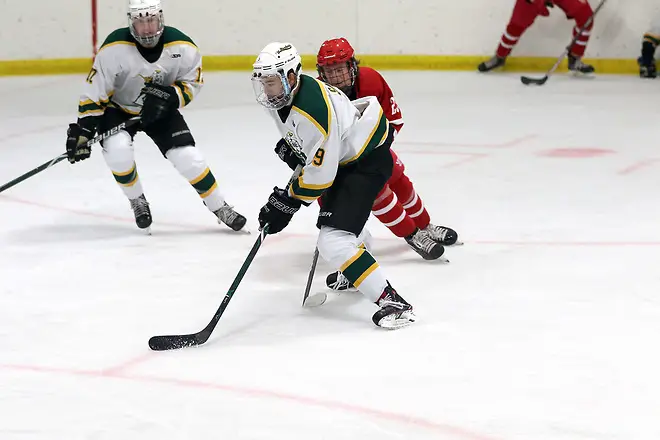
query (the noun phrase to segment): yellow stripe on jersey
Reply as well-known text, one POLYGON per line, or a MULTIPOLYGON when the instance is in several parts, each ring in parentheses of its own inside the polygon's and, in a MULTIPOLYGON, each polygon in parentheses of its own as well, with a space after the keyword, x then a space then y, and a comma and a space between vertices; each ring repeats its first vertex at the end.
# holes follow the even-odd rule
POLYGON ((382 144, 386 139, 389 132, 389 122, 383 113, 382 108, 379 108, 379 121, 375 125, 366 141, 357 154, 350 158, 339 163, 341 166, 349 164, 361 158, 362 156, 367 154, 382 144))
POLYGON ((97 54, 106 49, 113 46, 120 45, 126 45, 135 47, 136 45, 135 43, 126 41, 114 41, 116 42, 109 43, 102 46, 101 47, 97 53, 97 54))
POLYGON ((320 184, 315 184, 305 183, 303 179, 304 171, 292 184, 289 191, 291 196, 297 199, 309 202, 312 202, 322 195, 327 189, 331 187, 334 182, 334 180, 328 183, 320 184))
POLYGON ((187 45, 192 47, 196 49, 197 50, 199 50, 197 46, 193 43, 186 41, 180 40, 176 40, 178 41, 174 41, 166 43, 165 43, 163 47, 169 47, 177 45, 187 45))

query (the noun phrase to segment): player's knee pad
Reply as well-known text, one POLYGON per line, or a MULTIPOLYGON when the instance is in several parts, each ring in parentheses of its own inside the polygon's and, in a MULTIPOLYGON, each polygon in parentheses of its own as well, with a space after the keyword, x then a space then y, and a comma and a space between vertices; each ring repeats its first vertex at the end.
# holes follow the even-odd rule
POLYGON ((335 267, 338 268, 359 251, 359 246, 363 241, 353 233, 322 225, 317 242, 317 247, 322 258, 335 267))
POLYGON ((395 182, 390 185, 391 189, 396 195, 400 203, 404 204, 409 202, 413 198, 415 193, 413 184, 408 177, 404 174, 395 182))
POLYGON ((120 132, 104 140, 103 145, 103 155, 107 163, 113 171, 122 171, 133 166, 134 162, 134 150, 131 136, 126 131, 120 131, 120 132))
POLYGON ((173 148, 167 151, 165 155, 179 173, 189 180, 193 180, 205 172, 208 167, 205 159, 197 148, 190 146, 182 146, 184 147, 173 148))
MULTIPOLYGON (((588 2, 577 1, 571 4, 572 6, 570 9, 565 11, 567 17, 574 19, 577 26, 581 28, 586 24, 589 19, 593 14, 593 11, 591 7, 588 2)), ((593 27, 593 19, 587 29, 587 30, 591 30, 593 27)))
POLYGON ((393 164, 392 174, 388 182, 395 182, 403 176, 405 171, 405 166, 396 153, 392 150, 390 150, 392 156, 393 164))

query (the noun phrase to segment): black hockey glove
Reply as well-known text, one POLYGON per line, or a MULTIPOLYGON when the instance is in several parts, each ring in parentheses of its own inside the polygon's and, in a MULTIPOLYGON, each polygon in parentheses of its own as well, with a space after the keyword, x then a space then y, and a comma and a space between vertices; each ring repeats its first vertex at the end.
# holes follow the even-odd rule
POLYGON ((86 145, 89 139, 93 138, 93 131, 88 128, 83 127, 77 123, 73 123, 68 126, 67 134, 66 149, 68 160, 72 164, 76 162, 84 160, 90 157, 91 153, 91 148, 86 145))
POLYGON ((305 164, 301 158, 297 156, 293 150, 285 140, 284 137, 277 142, 275 149, 275 152, 281 160, 287 164, 291 170, 295 170, 298 165, 304 166, 305 164))
POLYGON ((268 234, 275 234, 283 230, 289 223, 292 217, 299 209, 302 202, 287 195, 287 191, 279 188, 275 187, 272 194, 269 196, 268 203, 261 208, 258 219, 262 230, 267 223, 269 225, 268 234))
POLYGON ((149 83, 144 86, 140 93, 145 97, 140 114, 142 127, 146 127, 167 116, 179 107, 179 98, 173 86, 164 86, 153 83, 149 83))

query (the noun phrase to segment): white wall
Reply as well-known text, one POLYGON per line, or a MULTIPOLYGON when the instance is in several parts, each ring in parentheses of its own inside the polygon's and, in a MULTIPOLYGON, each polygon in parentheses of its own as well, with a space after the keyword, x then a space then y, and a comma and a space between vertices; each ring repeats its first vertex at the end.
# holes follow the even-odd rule
MULTIPOLYGON (((487 55, 493 52, 510 15, 515 0, 289 0, 285 1, 187 0, 163 0, 166 23, 180 28, 194 39, 206 55, 255 54, 267 43, 274 40, 288 40, 294 43, 302 53, 315 53, 322 40, 339 35, 346 36, 361 54, 379 54, 487 55)), ((37 7, 26 8, 23 0, 0 0, 0 60, 17 59, 91 57, 91 0, 42 0, 37 7)), ((656 0, 609 0, 596 19, 596 27, 587 53, 590 57, 613 58, 635 58, 639 53, 642 35, 649 26, 653 16, 660 15, 660 3, 656 0)), ((568 22, 560 10, 556 7, 549 18, 539 18, 518 45, 513 55, 557 56, 570 41, 572 22, 568 22)), ((99 12, 99 44, 112 29, 126 26, 125 0, 97 0, 99 12)), ((595 8, 597 0, 589 0, 595 8)))

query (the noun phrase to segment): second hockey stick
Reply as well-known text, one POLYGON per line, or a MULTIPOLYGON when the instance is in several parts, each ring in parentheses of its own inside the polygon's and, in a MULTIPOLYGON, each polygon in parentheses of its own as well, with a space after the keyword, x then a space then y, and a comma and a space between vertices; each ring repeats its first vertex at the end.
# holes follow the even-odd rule
POLYGON ((315 295, 309 296, 319 256, 318 246, 315 250, 307 281, 306 287, 302 303, 303 306, 314 307, 321 305, 327 300, 327 293, 320 293, 315 295))
POLYGON ((585 24, 573 38, 562 54, 560 56, 550 70, 541 78, 536 78, 525 76, 521 76, 521 82, 526 85, 543 85, 547 82, 549 78, 556 70, 562 62, 568 55, 572 47, 585 31, 592 23, 596 15, 606 2, 608 0, 602 0, 600 4, 596 8, 585 24))
MULTIPOLYGON (((67 159, 67 153, 64 153, 16 178, 5 184, 0 187, 0 193, 33 176, 45 170, 66 159, 67 159)), ((93 145, 121 131, 140 122, 140 117, 134 117, 105 132, 100 134, 87 142, 86 146, 90 148, 93 145)))

